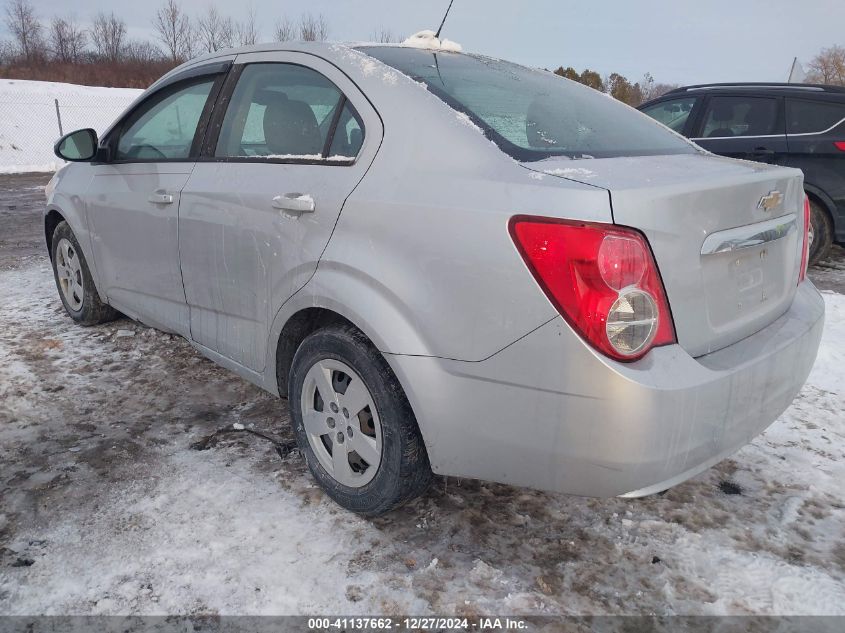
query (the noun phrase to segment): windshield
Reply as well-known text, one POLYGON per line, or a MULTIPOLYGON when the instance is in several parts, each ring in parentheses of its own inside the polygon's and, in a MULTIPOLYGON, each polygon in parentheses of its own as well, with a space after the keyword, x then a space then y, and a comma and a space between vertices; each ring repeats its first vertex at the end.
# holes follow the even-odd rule
POLYGON ((424 84, 451 107, 470 116, 503 151, 520 161, 534 161, 552 157, 587 158, 692 153, 697 151, 691 144, 673 134, 644 115, 592 89, 545 71, 534 70, 510 63, 472 55, 396 47, 370 46, 360 50, 424 84))

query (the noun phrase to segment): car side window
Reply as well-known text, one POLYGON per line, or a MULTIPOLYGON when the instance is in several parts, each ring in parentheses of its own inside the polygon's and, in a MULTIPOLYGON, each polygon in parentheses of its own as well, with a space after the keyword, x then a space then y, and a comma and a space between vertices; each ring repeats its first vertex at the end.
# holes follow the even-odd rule
POLYGON ((692 111, 697 101, 697 97, 684 97, 682 98, 667 100, 645 108, 641 111, 678 133, 682 133, 692 111))
POLYGON ((777 123, 778 107, 778 102, 775 98, 757 97, 743 97, 715 96, 710 99, 704 119, 704 125, 700 138, 716 138, 769 135, 777 133, 775 128, 777 123))
POLYGON ((289 63, 253 63, 243 68, 224 117, 214 156, 219 157, 232 157, 286 160, 323 160, 329 153, 353 159, 363 140, 360 119, 343 94, 329 79, 313 69, 289 63), (329 139, 336 128, 340 131, 329 150, 329 139), (352 132, 357 126, 359 134, 352 132))
POLYGON ((153 95, 147 103, 141 105, 130 117, 124 125, 117 142, 116 159, 146 161, 188 159, 198 124, 214 83, 214 77, 206 77, 175 88, 164 89, 161 94, 153 95))
POLYGON ((339 118, 328 154, 328 158, 345 159, 354 159, 358 154, 363 143, 364 133, 363 122, 354 107, 346 100, 339 118))
POLYGON ((845 104, 820 101, 814 101, 799 99, 787 99, 787 133, 794 134, 810 134, 823 132, 845 121, 845 104))

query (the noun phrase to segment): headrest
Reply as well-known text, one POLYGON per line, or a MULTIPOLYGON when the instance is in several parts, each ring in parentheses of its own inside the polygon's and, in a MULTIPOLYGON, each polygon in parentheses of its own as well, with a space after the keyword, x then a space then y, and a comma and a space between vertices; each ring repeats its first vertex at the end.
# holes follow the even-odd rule
POLYGON ((286 155, 305 155, 320 154, 323 150, 321 136, 316 118, 310 106, 302 101, 289 99, 285 93, 265 91, 262 95, 262 100, 266 106, 263 123, 266 144, 271 154, 286 155))

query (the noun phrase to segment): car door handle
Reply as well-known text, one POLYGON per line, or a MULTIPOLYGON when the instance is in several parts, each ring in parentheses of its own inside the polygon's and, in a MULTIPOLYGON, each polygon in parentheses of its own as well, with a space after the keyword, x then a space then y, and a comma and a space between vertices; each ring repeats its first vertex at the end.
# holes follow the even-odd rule
POLYGON ((172 195, 162 191, 158 191, 151 194, 148 198, 149 203, 165 205, 163 204, 172 204, 174 200, 172 195))
POLYGON ((757 156, 770 156, 775 154, 774 150, 764 147, 757 147, 752 150, 751 154, 757 156))
POLYGON ((288 193, 283 195, 275 196, 272 201, 272 206, 283 211, 296 214, 311 213, 315 211, 315 203, 312 197, 308 194, 294 193, 288 193))

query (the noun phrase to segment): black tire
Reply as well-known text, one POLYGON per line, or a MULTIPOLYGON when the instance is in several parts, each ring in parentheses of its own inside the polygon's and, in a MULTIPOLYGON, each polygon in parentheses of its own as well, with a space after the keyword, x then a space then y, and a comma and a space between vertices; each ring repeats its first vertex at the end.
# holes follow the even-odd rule
POLYGON ((393 510, 424 492, 431 483, 432 474, 425 446, 410 405, 400 384, 382 355, 359 330, 350 325, 333 325, 307 336, 295 353, 288 381, 289 404, 297 443, 313 476, 330 497, 344 508, 364 516, 377 516, 393 510), (327 359, 340 361, 358 373, 371 395, 376 407, 381 424, 382 451, 380 464, 373 479, 361 487, 349 487, 338 482, 322 465, 312 449, 303 422, 301 399, 307 373, 318 362, 327 359))
POLYGON ((813 265, 823 260, 829 255, 833 240, 833 226, 831 218, 825 209, 817 202, 811 198, 810 203, 811 224, 813 231, 813 241, 810 247, 809 258, 809 265, 813 265))
POLYGON ((53 234, 51 246, 52 250, 51 254, 54 277, 59 295, 65 309, 72 319, 83 326, 90 326, 114 320, 119 316, 118 312, 102 301, 96 289, 86 260, 82 250, 72 230, 66 221, 62 221, 56 227, 53 234), (79 276, 83 290, 80 305, 76 309, 69 302, 61 285, 58 268, 58 252, 60 244, 63 240, 67 240, 71 245, 80 265, 79 276))

